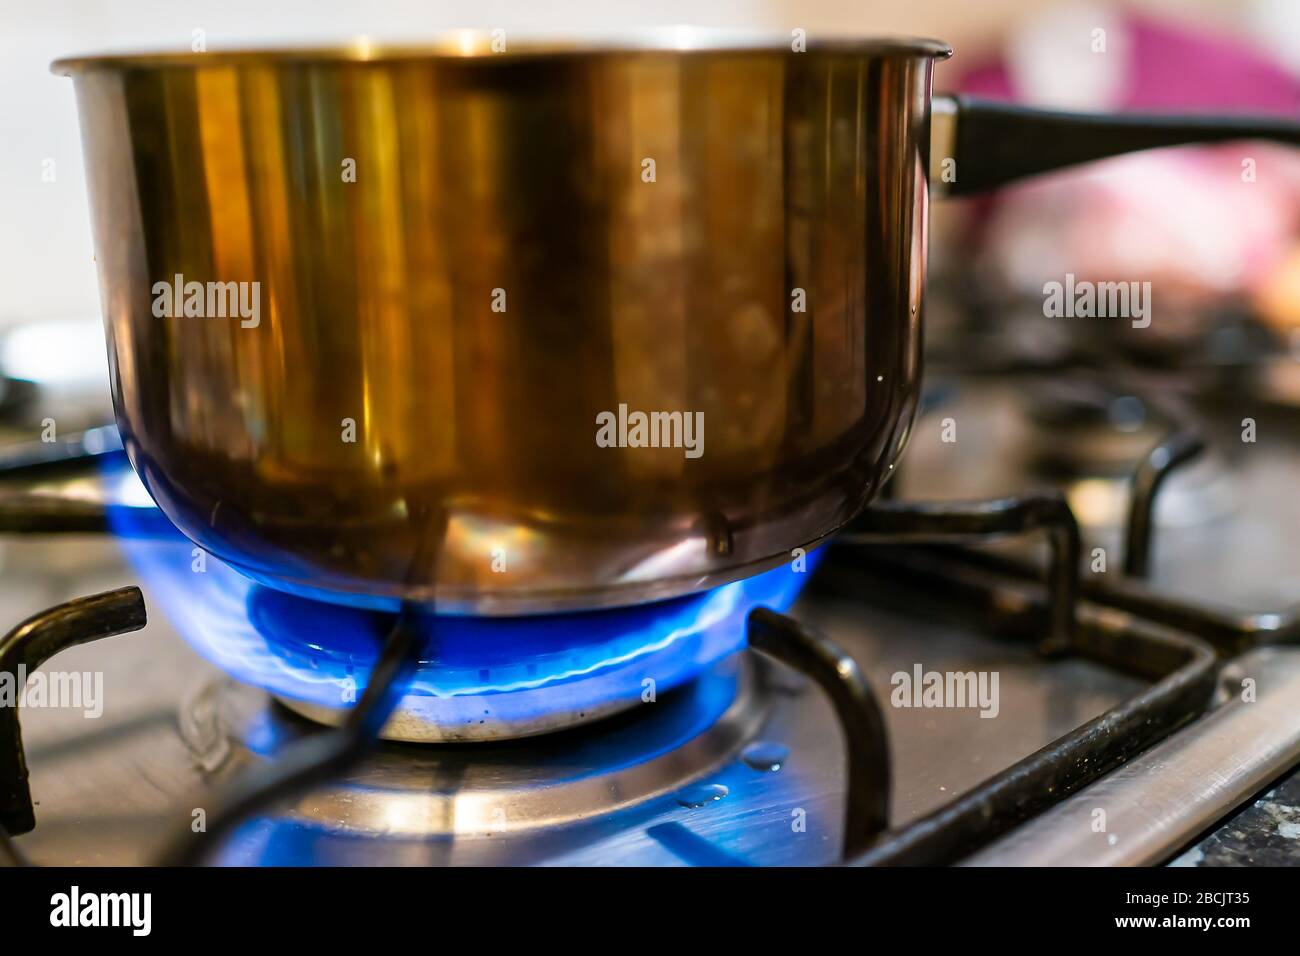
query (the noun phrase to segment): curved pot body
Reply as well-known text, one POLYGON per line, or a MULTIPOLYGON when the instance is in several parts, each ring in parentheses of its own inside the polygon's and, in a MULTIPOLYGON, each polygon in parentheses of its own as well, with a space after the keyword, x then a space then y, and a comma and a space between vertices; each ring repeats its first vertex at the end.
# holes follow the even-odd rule
POLYGON ((905 442, 918 394, 925 275, 930 76, 942 44, 904 40, 813 47, 520 49, 204 54, 67 61, 79 100, 118 421, 132 463, 162 510, 193 541, 256 578, 294 592, 380 607, 400 600, 434 601, 443 611, 506 614, 633 603, 705 589, 776 565, 845 524, 880 489, 905 442))

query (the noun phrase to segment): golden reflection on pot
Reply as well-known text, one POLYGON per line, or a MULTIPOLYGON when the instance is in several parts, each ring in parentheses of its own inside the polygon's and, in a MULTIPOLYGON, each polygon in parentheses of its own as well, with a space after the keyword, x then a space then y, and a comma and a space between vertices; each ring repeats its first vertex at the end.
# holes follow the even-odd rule
POLYGON ((507 613, 627 603, 708 587, 771 566, 843 525, 877 490, 899 452, 916 403, 924 273, 929 79, 934 49, 906 45, 816 50, 602 51, 485 56, 210 55, 74 62, 118 417, 133 463, 165 513, 201 546, 273 585, 344 601, 435 600, 446 610, 507 613), (703 413, 702 455, 677 447, 600 447, 596 416, 625 411, 703 413), (242 282, 257 316, 158 314, 158 283, 172 285, 242 282))

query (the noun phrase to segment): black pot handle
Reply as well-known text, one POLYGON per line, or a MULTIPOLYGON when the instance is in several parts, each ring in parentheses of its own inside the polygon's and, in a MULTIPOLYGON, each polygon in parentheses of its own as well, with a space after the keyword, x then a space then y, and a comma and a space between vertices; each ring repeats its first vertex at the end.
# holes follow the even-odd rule
POLYGON ((982 192, 1018 179, 1116 155, 1167 146, 1246 140, 1264 140, 1300 145, 1300 123, 1268 116, 1149 114, 1091 114, 1030 108, 963 96, 935 96, 931 135, 931 184, 937 194, 960 196, 982 192))

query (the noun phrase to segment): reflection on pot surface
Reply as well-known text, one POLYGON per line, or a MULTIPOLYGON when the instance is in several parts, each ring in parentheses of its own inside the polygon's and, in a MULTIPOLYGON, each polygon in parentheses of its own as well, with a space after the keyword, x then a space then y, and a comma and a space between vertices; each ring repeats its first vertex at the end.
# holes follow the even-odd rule
POLYGON ((263 581, 301 593, 380 606, 431 598, 446 610, 501 614, 636 602, 690 592, 771 567, 845 523, 878 490, 904 442, 917 396, 925 241, 928 98, 932 58, 945 48, 920 42, 809 49, 585 51, 468 55, 241 54, 71 61, 80 106, 119 421, 131 460, 162 509, 192 540, 263 581), (644 413, 648 430, 618 429, 618 442, 599 441, 601 423, 621 410, 644 413))

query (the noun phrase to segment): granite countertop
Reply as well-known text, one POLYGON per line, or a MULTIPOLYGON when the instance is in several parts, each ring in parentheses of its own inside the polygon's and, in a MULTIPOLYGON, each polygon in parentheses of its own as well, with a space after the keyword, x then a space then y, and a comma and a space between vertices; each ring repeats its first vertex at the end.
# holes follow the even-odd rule
POLYGON ((1170 863, 1174 866, 1300 866, 1300 769, 1298 768, 1170 863))

